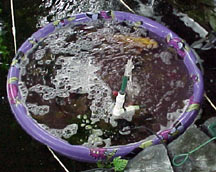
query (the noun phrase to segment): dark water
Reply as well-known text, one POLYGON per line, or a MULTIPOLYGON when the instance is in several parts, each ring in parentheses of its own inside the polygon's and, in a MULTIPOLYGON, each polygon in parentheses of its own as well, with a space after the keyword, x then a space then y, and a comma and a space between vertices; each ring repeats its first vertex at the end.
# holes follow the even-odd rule
MULTIPOLYGON (((140 129, 132 130, 127 134, 121 134, 125 128, 139 128, 143 125, 155 132, 162 130, 162 126, 168 128, 175 119, 175 115, 171 115, 173 119, 168 119, 167 113, 175 113, 178 109, 182 109, 184 105, 183 101, 191 97, 192 93, 190 78, 181 57, 178 56, 174 49, 167 46, 164 40, 151 33, 143 29, 134 27, 124 22, 118 22, 98 20, 97 22, 91 22, 85 25, 72 27, 68 26, 64 29, 55 32, 39 43, 27 56, 29 60, 28 64, 21 68, 22 77, 21 81, 23 81, 22 87, 26 87, 23 96, 27 98, 25 103, 29 110, 32 117, 42 124, 44 124, 51 128, 62 129, 71 124, 77 125, 78 129, 74 136, 67 136, 71 144, 82 144, 87 142, 90 135, 96 129, 101 129, 104 134, 101 137, 105 140, 111 138, 111 146, 122 145, 136 142, 145 139, 150 133, 144 132, 140 129), (112 118, 112 105, 115 101, 112 91, 120 90, 122 77, 128 60, 132 60, 134 67, 132 74, 133 85, 128 84, 126 94, 125 107, 132 105, 139 105, 140 108, 133 117, 132 121, 126 119, 116 120, 116 127, 112 118), (77 117, 86 115, 88 119, 88 123, 82 123, 82 119, 77 117), (145 40, 150 42, 146 43, 141 43, 145 40), (98 121, 92 125, 92 121, 98 121), (87 130, 83 129, 86 124, 87 130), (25 95, 27 89, 29 92, 25 95)), ((100 146, 105 146, 102 142, 100 146)))
MULTIPOLYGON (((7 72, 1 68, 0 78, 1 82, 0 87, 0 99, 1 111, 0 119, 1 123, 0 132, 0 171, 9 172, 39 172, 37 171, 46 172, 63 172, 63 170, 51 155, 45 146, 32 139, 30 136, 25 133, 17 123, 10 110, 6 96, 6 87, 5 89, 7 72)), ((116 1, 108 1, 104 0, 98 1, 88 1, 84 0, 68 1, 68 2, 61 0, 52 1, 44 0, 46 1, 30 0, 26 1, 14 0, 15 17, 17 34, 17 41, 18 47, 34 32, 41 26, 42 26, 46 23, 70 14, 74 14, 83 11, 110 10, 121 10, 126 11, 128 10, 116 1)), ((199 35, 190 28, 186 27, 182 21, 177 17, 172 14, 172 7, 164 2, 157 6, 158 10, 156 15, 162 15, 162 21, 175 32, 190 44, 195 40, 199 39, 199 35)), ((204 61, 205 77, 205 89, 209 97, 215 102, 216 89, 216 69, 215 50, 205 51, 198 51, 199 54, 204 61)), ((6 44, 12 57, 14 56, 13 49, 13 41, 11 31, 11 26, 10 5, 9 1, 0 1, 2 12, 0 17, 3 19, 6 33, 6 44)), ((80 171, 90 169, 96 166, 85 163, 80 163, 60 156, 60 158, 70 171, 80 171)), ((207 119, 212 116, 216 116, 215 111, 210 106, 207 101, 204 100, 202 107, 203 107, 203 114, 200 120, 197 121, 197 124, 201 124, 207 119)), ((139 5, 139 4, 131 0, 127 3, 136 11, 139 5)), ((138 14, 142 15, 143 13, 137 10, 138 14)))

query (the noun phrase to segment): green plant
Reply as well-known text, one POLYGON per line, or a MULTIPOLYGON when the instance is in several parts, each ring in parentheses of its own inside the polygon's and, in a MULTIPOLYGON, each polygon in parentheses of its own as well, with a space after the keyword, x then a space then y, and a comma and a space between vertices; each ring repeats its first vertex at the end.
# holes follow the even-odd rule
POLYGON ((9 56, 9 51, 5 44, 4 40, 4 36, 2 32, 0 32, 0 68, 5 69, 5 70, 9 68, 9 64, 8 64, 10 60, 8 59, 10 59, 9 56))
MULTIPOLYGON (((6 41, 5 36, 4 27, 0 26, 0 69, 7 70, 9 67, 9 54, 10 54, 8 49, 5 43, 5 39, 6 41)), ((3 11, 0 7, 0 14, 2 14, 2 10, 3 11)))
POLYGON ((196 21, 202 25, 207 28, 210 26, 215 32, 216 30, 216 2, 213 0, 165 0, 167 1, 180 11, 185 13, 189 15, 188 16, 192 18, 196 21))
POLYGON ((113 161, 114 169, 115 171, 118 172, 124 171, 124 170, 126 167, 128 163, 128 160, 122 159, 120 158, 122 157, 116 157, 116 159, 115 157, 113 161))
POLYGON ((98 168, 105 168, 114 169, 115 172, 123 172, 126 167, 128 163, 128 160, 124 159, 121 159, 120 155, 119 157, 114 158, 113 161, 98 161, 97 164, 98 168))

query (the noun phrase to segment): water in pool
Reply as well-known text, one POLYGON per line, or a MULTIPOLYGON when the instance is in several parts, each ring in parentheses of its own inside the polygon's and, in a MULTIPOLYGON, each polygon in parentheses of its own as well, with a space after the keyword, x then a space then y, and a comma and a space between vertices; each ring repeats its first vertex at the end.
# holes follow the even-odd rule
POLYGON ((165 41, 155 35, 141 28, 133 26, 126 22, 119 22, 108 20, 100 20, 78 25, 72 24, 64 28, 60 28, 35 45, 33 49, 29 51, 21 63, 21 70, 19 86, 29 114, 43 128, 56 137, 66 140, 72 144, 80 144, 90 147, 99 147, 121 145, 132 143, 144 139, 150 135, 142 126, 144 126, 155 132, 159 131, 165 128, 169 128, 182 112, 187 100, 192 94, 192 84, 181 57, 179 57, 175 50, 168 46, 165 41), (128 63, 132 63, 130 74, 127 81, 126 94, 124 105, 124 109, 133 106, 140 107, 129 113, 123 113, 120 117, 116 118, 113 114, 113 109, 116 102, 116 97, 121 87, 122 81, 128 63))

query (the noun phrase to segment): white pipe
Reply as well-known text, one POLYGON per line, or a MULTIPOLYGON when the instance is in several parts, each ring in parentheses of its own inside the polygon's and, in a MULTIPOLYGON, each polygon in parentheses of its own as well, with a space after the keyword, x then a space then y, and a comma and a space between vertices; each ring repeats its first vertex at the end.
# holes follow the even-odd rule
POLYGON ((120 115, 124 113, 123 105, 125 101, 125 94, 121 95, 123 94, 118 93, 117 98, 116 96, 116 101, 115 105, 113 109, 113 114, 112 112, 113 116, 115 116, 117 117, 122 116, 120 115))

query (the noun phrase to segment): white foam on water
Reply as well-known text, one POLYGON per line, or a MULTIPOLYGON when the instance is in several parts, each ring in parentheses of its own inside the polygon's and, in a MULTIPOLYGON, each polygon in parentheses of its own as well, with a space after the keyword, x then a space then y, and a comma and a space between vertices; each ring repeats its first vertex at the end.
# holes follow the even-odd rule
POLYGON ((131 131, 129 126, 124 127, 121 131, 120 129, 119 132, 121 135, 128 135, 132 132, 131 131))
MULTIPOLYGON (((99 29, 100 33, 96 32, 91 32, 86 35, 80 29, 76 30, 69 26, 62 28, 46 37, 43 41, 44 47, 38 47, 33 55, 33 59, 39 66, 41 65, 49 67, 53 64, 54 71, 50 79, 51 84, 47 85, 45 80, 43 77, 43 83, 33 85, 27 90, 21 81, 20 87, 24 101, 26 101, 26 97, 33 92, 39 94, 46 103, 58 97, 63 98, 68 98, 72 94, 88 94, 88 99, 92 101, 90 107, 91 112, 90 121, 82 125, 85 129, 91 131, 87 142, 83 144, 88 147, 97 147, 103 145, 107 147, 111 145, 111 140, 108 138, 104 140, 102 130, 93 128, 91 124, 95 125, 98 121, 103 120, 107 123, 110 123, 114 128, 118 124, 112 116, 112 111, 115 103, 112 99, 112 91, 109 86, 105 83, 97 73, 101 69, 101 65, 95 61, 95 56, 91 55, 92 50, 96 54, 100 54, 100 58, 106 59, 105 51, 111 54, 115 53, 118 51, 124 52, 125 48, 122 44, 115 47, 117 48, 107 47, 103 47, 103 41, 110 43, 116 43, 112 37, 117 29, 122 34, 136 37, 137 36, 146 36, 146 31, 142 29, 137 29, 135 32, 131 33, 129 28, 121 25, 116 25, 111 22, 105 22, 105 28, 99 29), (78 39, 75 33, 81 35, 78 39), (103 48, 97 48, 99 44, 103 48), (101 38, 100 40, 101 35, 106 35, 101 38), (50 55, 46 55, 48 51, 50 55)), ((78 132, 78 124, 71 124, 62 129, 49 128, 46 124, 37 124, 55 137, 67 139, 78 132)), ((128 95, 133 97, 141 94, 141 88, 147 87, 149 76, 146 76, 146 81, 141 85, 136 77, 131 77, 128 84, 127 93, 128 95)), ((26 102, 26 105, 29 111, 35 115, 42 116, 46 115, 51 107, 47 105, 39 105, 26 102)), ((163 52, 154 56, 156 58, 160 59, 166 64, 171 64, 171 55, 163 52)), ((25 58, 21 65, 21 76, 26 74, 25 66, 30 62, 25 58)), ((171 91, 164 94, 161 98, 160 103, 165 100, 171 97, 173 93, 171 91)), ((118 132, 122 135, 128 135, 131 131, 127 127, 118 132)), ((134 114, 126 113, 123 118, 131 122, 134 114)), ((183 82, 179 81, 173 84, 173 87, 184 87, 183 82)), ((39 73, 43 73, 44 76, 48 75, 48 70, 40 68, 39 73)), ((170 122, 175 118, 175 114, 169 114, 170 122)), ((152 100, 148 99, 140 103, 143 104, 152 100)), ((95 27, 92 26, 85 29, 91 29, 95 27)), ((116 59, 116 65, 118 65, 118 59, 116 59)), ((119 73, 112 71, 112 74, 119 73)), ((127 60, 129 57, 125 57, 127 60)), ((146 94, 144 91, 142 94, 146 94)))
POLYGON ((111 140, 110 138, 104 139, 102 139, 101 135, 102 137, 103 133, 101 129, 94 129, 93 128, 92 133, 88 138, 88 141, 82 145, 84 145, 84 146, 93 148, 96 147, 103 145, 106 145, 103 147, 109 147, 111 144, 111 140))
POLYGON ((72 124, 68 125, 63 129, 56 129, 48 127, 47 125, 38 123, 38 125, 50 134, 54 136, 54 137, 61 138, 62 138, 62 137, 66 139, 71 137, 73 135, 77 134, 78 126, 77 124, 72 124))
POLYGON ((179 109, 178 109, 174 112, 167 113, 167 119, 168 121, 166 126, 160 125, 160 131, 161 131, 171 128, 173 124, 174 124, 181 114, 183 114, 186 110, 188 106, 190 100, 188 99, 187 99, 183 101, 184 105, 183 108, 179 109))
POLYGON ((67 125, 63 130, 62 133, 62 137, 66 138, 66 139, 71 137, 73 135, 77 134, 78 126, 77 124, 69 124, 71 125, 67 125))
POLYGON ((25 83, 20 81, 18 84, 18 87, 20 91, 20 93, 22 97, 22 101, 25 102, 26 102, 26 99, 29 91, 28 90, 26 86, 25 87, 25 83))
MULTIPOLYGON (((83 94, 88 93, 88 99, 91 99, 92 101, 90 108, 92 112, 91 119, 96 122, 102 119, 103 120, 108 123, 111 115, 112 108, 114 103, 111 98, 112 92, 108 85, 101 79, 97 76, 96 72, 100 69, 99 65, 96 66, 92 60, 93 56, 89 55, 88 51, 92 50, 96 46, 103 43, 97 39, 94 41, 86 39, 86 40, 79 39, 75 42, 67 42, 66 38, 74 33, 73 28, 67 27, 66 29, 62 29, 57 32, 51 34, 43 41, 45 45, 43 49, 39 46, 36 50, 33 55, 33 59, 40 65, 50 65, 54 61, 56 56, 58 55, 55 62, 55 66, 59 66, 56 70, 56 75, 50 78, 52 85, 47 85, 37 84, 30 87, 29 90, 24 89, 23 83, 20 87, 22 86, 24 101, 26 101, 26 98, 29 92, 33 92, 37 93, 42 96, 45 101, 47 101, 60 97, 65 98, 70 96, 70 93, 83 94), (51 51, 51 59, 45 59, 47 50, 51 51), (67 56, 63 55, 59 56, 59 54, 68 54, 67 56)), ((48 132, 53 135, 60 138, 62 137, 66 139, 77 133, 78 128, 78 124, 72 124, 62 129, 56 129, 50 128, 44 124, 38 124, 48 132)), ((25 102, 28 109, 33 115, 37 115, 41 116, 46 115, 51 107, 47 105, 39 105, 25 102)), ((88 143, 89 145, 93 139, 94 141, 94 146, 101 145, 104 141, 106 145, 111 145, 109 139, 104 140, 100 138, 97 132, 96 132, 89 136, 88 143)), ((25 66, 30 62, 26 59, 22 63, 22 75, 26 74, 25 66)), ((92 38, 97 37, 97 35, 91 34, 92 38)), ((112 29, 105 31, 111 33, 112 33, 112 29)))
POLYGON ((49 112, 49 106, 45 105, 40 105, 40 106, 35 104, 27 103, 26 105, 30 113, 31 112, 32 112, 34 116, 35 115, 38 116, 36 115, 43 116, 49 112))
POLYGON ((161 58, 162 62, 168 65, 171 65, 171 61, 173 57, 171 53, 167 51, 162 51, 159 56, 161 58))
POLYGON ((41 60, 45 55, 45 51, 46 53, 45 49, 39 49, 36 54, 34 54, 36 60, 41 60))

